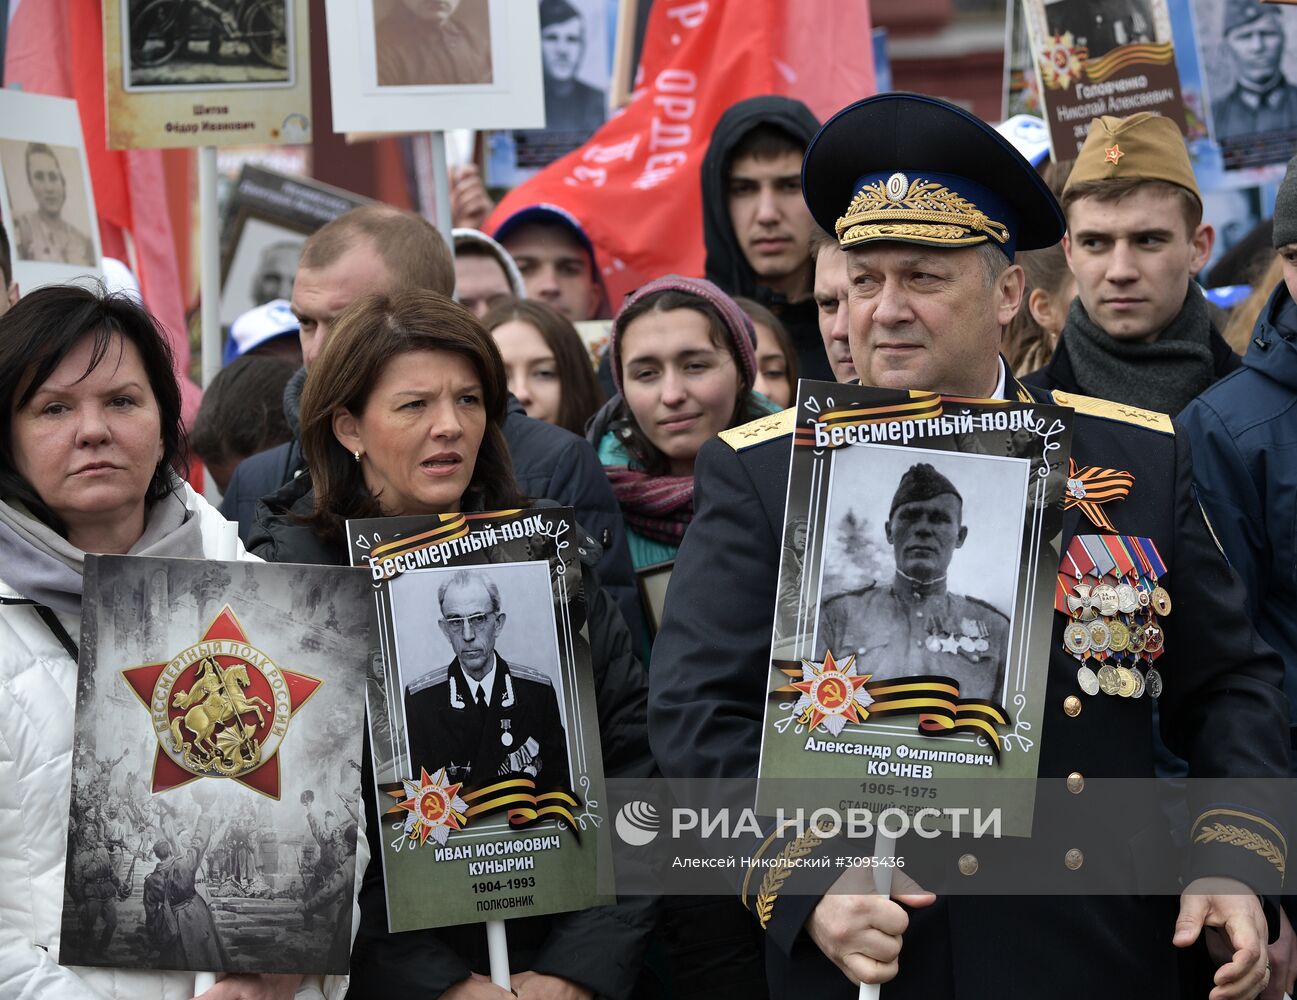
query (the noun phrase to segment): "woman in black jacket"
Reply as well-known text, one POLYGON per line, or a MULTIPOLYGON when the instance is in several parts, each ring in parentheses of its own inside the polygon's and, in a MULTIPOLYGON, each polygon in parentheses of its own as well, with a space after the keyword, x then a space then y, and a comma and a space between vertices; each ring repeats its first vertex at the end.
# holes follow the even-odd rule
MULTIPOLYGON (((507 404, 506 374, 494 342, 468 310, 431 291, 361 298, 344 312, 307 382, 301 405, 302 445, 310 470, 261 502, 250 548, 268 561, 346 564, 345 520, 355 518, 503 509, 527 505, 517 492, 501 427, 507 404)), ((510 996, 483 977, 490 965, 481 924, 389 934, 372 782, 365 781, 365 810, 371 857, 361 891, 361 922, 352 955, 350 998, 413 996, 463 1000, 510 996)), ((630 997, 656 913, 654 901, 638 898, 553 917, 509 921, 510 962, 517 996, 542 998, 630 997)), ((581 548, 588 625, 606 776, 622 778, 649 777, 653 770, 646 734, 646 680, 619 612, 599 586, 593 571, 599 547, 589 538, 581 548)))

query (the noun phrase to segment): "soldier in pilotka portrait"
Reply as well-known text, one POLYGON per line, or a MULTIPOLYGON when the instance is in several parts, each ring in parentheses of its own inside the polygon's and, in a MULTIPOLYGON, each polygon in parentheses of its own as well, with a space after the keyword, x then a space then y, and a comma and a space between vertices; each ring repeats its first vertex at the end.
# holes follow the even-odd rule
POLYGON ((961 697, 998 701, 1003 683, 1008 645, 1009 619, 1002 611, 979 598, 951 593, 947 587, 948 570, 956 549, 964 545, 969 529, 963 522, 963 499, 953 483, 928 463, 916 463, 904 473, 891 503, 884 533, 894 552, 896 571, 891 583, 876 581, 821 602, 817 650, 820 657, 830 651, 840 664, 849 654, 858 656, 858 672, 872 674, 875 679, 928 675, 948 676, 958 683, 961 697))

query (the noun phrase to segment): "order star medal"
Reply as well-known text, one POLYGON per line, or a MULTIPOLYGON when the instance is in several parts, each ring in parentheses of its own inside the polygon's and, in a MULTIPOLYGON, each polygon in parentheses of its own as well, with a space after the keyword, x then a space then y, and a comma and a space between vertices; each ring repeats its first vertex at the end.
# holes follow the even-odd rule
POLYGON ((203 777, 232 778, 276 800, 280 794, 279 751, 287 735, 292 718, 323 684, 322 680, 281 668, 263 651, 253 646, 230 606, 226 604, 198 641, 175 654, 169 661, 143 665, 120 671, 124 680, 149 711, 158 745, 153 768, 152 793, 157 793, 203 777))
POLYGON ((874 700, 863 687, 873 675, 857 673, 855 655, 850 655, 841 666, 835 661, 831 652, 827 652, 821 664, 802 658, 802 681, 792 683, 793 687, 803 692, 795 706, 800 722, 804 722, 812 731, 821 724, 834 736, 839 735, 848 721, 859 723, 869 717, 868 707, 874 700))
POLYGON ((458 794, 462 784, 449 782, 445 768, 440 769, 434 777, 430 777, 427 771, 421 768, 420 780, 401 779, 407 798, 396 805, 410 814, 405 820, 404 834, 422 846, 431 838, 439 846, 444 846, 450 831, 464 829, 468 804, 458 794))

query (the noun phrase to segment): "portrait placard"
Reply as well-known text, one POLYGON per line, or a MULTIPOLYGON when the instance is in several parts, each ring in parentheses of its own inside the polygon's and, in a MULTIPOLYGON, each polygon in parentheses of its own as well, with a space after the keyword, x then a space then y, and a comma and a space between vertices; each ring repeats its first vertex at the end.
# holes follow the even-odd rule
POLYGON ((348 521, 351 563, 371 570, 374 624, 367 697, 389 922, 391 932, 578 910, 613 901, 597 887, 610 885, 603 766, 575 521, 567 508, 348 521))
POLYGON ((806 381, 800 383, 759 776, 758 811, 836 805, 827 801, 786 802, 793 779, 829 779, 807 784, 819 797, 840 778, 843 793, 869 793, 878 804, 999 808, 1006 835, 1030 834, 1034 781, 949 781, 945 779, 1036 777, 1052 623, 1054 579, 1058 545, 1071 432, 1071 411, 1056 406, 978 400, 806 381))
POLYGON ((291 299, 294 279, 302 247, 311 233, 349 210, 370 203, 370 199, 305 178, 293 177, 254 165, 244 165, 227 203, 223 230, 220 320, 226 330, 242 313, 276 299, 291 299))
POLYGON ((43 285, 102 278, 99 228, 76 101, 3 89, 0 93, 0 216, 10 242, 14 279, 24 292, 43 285))
POLYGON ((346 974, 350 950, 356 843, 360 820, 364 670, 368 641, 365 576, 336 567, 88 555, 78 677, 67 861, 59 960, 66 965, 252 973, 346 974))
POLYGON ((1211 137, 1219 144, 1226 171, 1288 161, 1297 146, 1297 27, 1297 10, 1285 4, 1262 3, 1257 0, 1193 0, 1192 7, 1201 64, 1211 137))
POLYGON ((308 143, 311 139, 310 66, 308 36, 309 4, 304 0, 227 0, 217 3, 198 0, 107 0, 103 3, 108 144, 113 149, 257 144, 308 143))
POLYGON ((1172 119, 1184 135, 1187 128, 1177 69, 1171 23, 1166 0, 1022 0, 1030 48, 1040 84, 1039 94, 1044 118, 1049 124, 1054 159, 1073 158, 1083 145, 1092 119, 1103 115, 1126 116, 1142 110, 1157 113, 1172 119))
POLYGON ((460 128, 483 129, 537 128, 544 125, 545 106, 542 85, 538 7, 536 0, 444 0, 435 4, 417 0, 326 0, 334 129, 340 132, 417 132, 460 128))

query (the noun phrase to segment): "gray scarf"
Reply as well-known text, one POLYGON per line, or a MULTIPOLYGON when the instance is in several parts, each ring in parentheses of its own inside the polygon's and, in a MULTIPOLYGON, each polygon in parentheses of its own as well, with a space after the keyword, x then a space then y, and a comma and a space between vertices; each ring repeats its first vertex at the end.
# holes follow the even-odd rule
POLYGON ((1210 344, 1211 324, 1204 297, 1195 282, 1190 282, 1183 308, 1153 343, 1133 343, 1116 340, 1090 319, 1078 297, 1073 300, 1061 338, 1071 360, 1076 383, 1083 394, 1174 415, 1216 380, 1214 360, 1210 344))
MULTIPOLYGON (((85 553, 33 516, 19 503, 0 500, 0 564, 5 582, 15 591, 28 599, 61 613, 80 614, 85 553)), ((147 517, 144 532, 128 553, 134 555, 201 558, 203 554, 200 519, 184 505, 180 484, 177 480, 175 491, 154 504, 147 517)))

